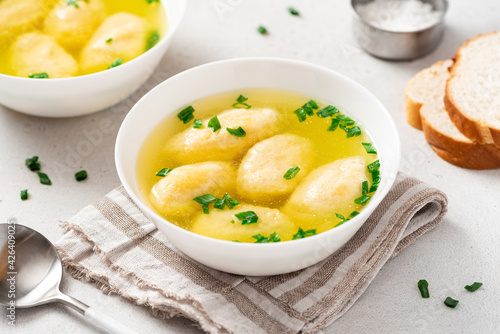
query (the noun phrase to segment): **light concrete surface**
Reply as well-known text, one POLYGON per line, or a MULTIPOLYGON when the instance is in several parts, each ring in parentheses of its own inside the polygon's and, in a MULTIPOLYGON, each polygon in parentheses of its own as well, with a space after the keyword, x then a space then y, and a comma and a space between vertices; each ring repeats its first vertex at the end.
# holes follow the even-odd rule
MULTIPOLYGON (((344 0, 289 1, 241 0, 191 0, 186 16, 169 50, 154 75, 147 84, 125 101, 107 110, 83 117, 68 119, 47 119, 28 116, 0 107, 0 222, 14 217, 20 223, 36 229, 54 242, 63 235, 57 221, 69 218, 90 202, 102 196, 119 184, 113 157, 115 137, 121 122, 132 105, 151 88, 171 76, 194 66, 221 59, 251 56, 269 56, 299 59, 331 68, 354 79, 372 91, 386 106, 396 121, 402 140, 402 170, 444 191, 449 197, 449 212, 440 226, 423 236, 397 257, 386 264, 364 294, 346 314, 326 329, 325 333, 500 333, 500 241, 499 206, 500 170, 472 171, 455 167, 439 159, 424 141, 423 134, 406 124, 403 108, 403 86, 416 72, 438 60, 453 56, 454 52, 467 38, 499 28, 500 4, 497 0, 452 0, 446 20, 446 31, 443 43, 430 55, 411 62, 389 62, 373 58, 357 48, 351 33, 350 1, 344 0), (35 155, 40 157, 42 168, 52 179, 53 186, 40 185, 37 176, 24 167, 24 159, 35 155), (419 279, 427 279, 430 285, 431 299, 421 299, 416 284, 419 279), (80 169, 87 169, 89 176, 86 181, 77 184, 72 175, 80 169), (447 295, 461 301, 456 309, 450 309, 442 304, 447 295), (473 294, 462 287, 475 281, 483 282, 484 286, 473 294), (30 198, 26 201, 20 201, 19 191, 29 188, 30 198), (269 36, 261 36, 255 29, 262 24, 268 28, 269 36), (301 17, 290 16, 287 6, 294 6, 300 11, 301 17)), ((146 333, 198 333, 193 323, 183 318, 166 320, 155 318, 144 308, 112 295, 104 295, 91 284, 73 279, 65 272, 61 290, 146 333)), ((6 310, 1 308, 0 333, 92 333, 98 330, 84 322, 80 315, 60 305, 47 305, 29 309, 17 309, 16 327, 7 326, 6 310)))

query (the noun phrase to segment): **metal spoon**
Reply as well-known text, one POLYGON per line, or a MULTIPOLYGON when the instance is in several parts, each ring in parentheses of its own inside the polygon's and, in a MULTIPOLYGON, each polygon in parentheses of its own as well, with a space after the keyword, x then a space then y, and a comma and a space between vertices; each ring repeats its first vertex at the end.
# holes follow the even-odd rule
POLYGON ((59 302, 74 309, 85 316, 86 320, 111 333, 129 334, 136 333, 128 327, 102 314, 78 300, 60 292, 59 287, 62 276, 62 265, 58 254, 53 244, 41 234, 28 227, 19 224, 9 223, 0 225, 0 304, 8 307, 25 308, 53 302, 59 302))

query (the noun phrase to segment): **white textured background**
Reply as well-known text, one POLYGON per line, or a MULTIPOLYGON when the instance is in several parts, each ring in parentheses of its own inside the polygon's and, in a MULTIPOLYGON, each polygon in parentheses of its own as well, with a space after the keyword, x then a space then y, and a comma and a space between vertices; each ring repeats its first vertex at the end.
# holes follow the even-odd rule
MULTIPOLYGON (((132 105, 151 88, 171 76, 194 66, 221 59, 250 56, 270 56, 300 59, 333 69, 354 79, 372 91, 387 107, 398 125, 402 140, 403 160, 401 169, 447 193, 450 203, 448 215, 440 226, 424 236, 385 266, 364 294, 348 312, 324 332, 329 333, 500 333, 500 240, 499 205, 500 171, 473 171, 457 168, 439 159, 424 141, 423 134, 406 124, 403 107, 404 84, 419 70, 449 56, 468 38, 500 28, 500 3, 496 0, 452 0, 446 19, 446 31, 444 40, 437 50, 425 57, 411 62, 387 62, 370 57, 355 46, 351 32, 350 0, 318 0, 312 1, 284 0, 190 0, 184 21, 160 66, 147 84, 125 101, 107 110, 88 116, 70 119, 45 119, 28 116, 0 107, 0 222, 14 217, 21 223, 36 229, 54 242, 62 235, 57 220, 69 218, 85 205, 102 196, 119 184, 113 160, 114 140, 121 122, 132 105), (24 159, 39 154, 43 171, 47 172, 53 182, 52 186, 40 185, 37 176, 24 167, 24 159), (415 282, 424 278, 428 280, 432 298, 421 299, 415 282), (75 183, 73 173, 85 168, 90 176, 85 182, 75 183), (475 293, 469 293, 462 287, 475 281, 483 282, 484 286, 475 293), (461 301, 456 309, 447 308, 442 302, 448 295, 461 301), (262 24, 271 32, 267 37, 259 35, 255 28, 262 24), (19 191, 29 188, 30 199, 21 203, 19 191), (291 16, 286 9, 290 4, 300 11, 301 17, 291 16)), ((65 274, 61 290, 130 324, 143 333, 197 333, 191 322, 182 318, 163 320, 155 318, 146 309, 114 296, 106 296, 90 284, 74 280, 65 274)), ((47 305, 31 309, 17 309, 17 327, 6 326, 5 308, 1 310, 0 333, 91 333, 97 330, 86 324, 80 315, 60 305, 47 305)))

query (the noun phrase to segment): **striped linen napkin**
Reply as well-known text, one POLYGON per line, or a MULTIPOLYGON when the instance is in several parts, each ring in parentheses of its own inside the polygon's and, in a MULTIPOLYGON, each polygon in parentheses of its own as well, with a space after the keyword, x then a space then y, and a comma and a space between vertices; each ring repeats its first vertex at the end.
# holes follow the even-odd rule
POLYGON ((65 233, 56 245, 66 268, 74 278, 87 280, 94 283, 105 293, 115 293, 150 309, 155 315, 167 318, 178 315, 182 315, 196 321, 201 329, 210 333, 314 333, 323 329, 345 313, 364 291, 384 264, 423 234, 439 224, 447 210, 447 198, 445 194, 412 177, 399 173, 393 187, 383 201, 352 239, 333 255, 315 265, 293 273, 267 277, 246 277, 224 273, 200 264, 178 251, 139 210, 126 193, 123 187, 119 187, 79 212, 76 216, 62 223, 65 233))

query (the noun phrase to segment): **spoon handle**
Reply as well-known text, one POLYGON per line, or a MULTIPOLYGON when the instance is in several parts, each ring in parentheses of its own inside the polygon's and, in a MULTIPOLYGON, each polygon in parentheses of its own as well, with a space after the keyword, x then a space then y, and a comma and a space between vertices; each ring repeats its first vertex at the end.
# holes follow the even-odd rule
POLYGON ((115 320, 103 314, 91 307, 89 307, 85 312, 85 319, 90 322, 94 324, 98 327, 111 334, 137 334, 136 332, 123 324, 118 322, 115 320))

